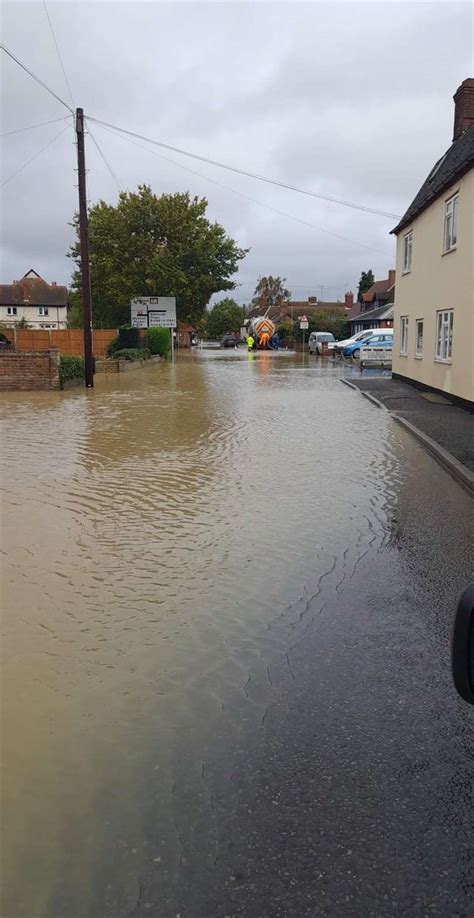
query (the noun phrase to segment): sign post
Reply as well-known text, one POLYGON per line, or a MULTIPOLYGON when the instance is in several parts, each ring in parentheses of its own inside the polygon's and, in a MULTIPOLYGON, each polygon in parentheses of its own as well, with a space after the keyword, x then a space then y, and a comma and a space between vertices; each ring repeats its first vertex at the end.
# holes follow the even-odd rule
POLYGON ((136 297, 131 302, 131 327, 144 328, 161 327, 170 329, 171 337, 171 350, 172 360, 174 360, 174 332, 177 327, 176 308, 176 298, 170 296, 158 297, 136 297))
POLYGON ((299 322, 300 326, 300 330, 302 330, 303 334, 303 355, 305 351, 305 331, 308 330, 309 325, 307 317, 304 315, 302 315, 299 322))

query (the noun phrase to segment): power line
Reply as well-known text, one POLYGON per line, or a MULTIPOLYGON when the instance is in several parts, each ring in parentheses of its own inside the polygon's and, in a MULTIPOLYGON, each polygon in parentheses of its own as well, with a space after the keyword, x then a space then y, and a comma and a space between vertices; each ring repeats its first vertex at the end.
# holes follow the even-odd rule
POLYGON ((124 187, 117 175, 112 168, 105 156, 101 148, 92 131, 91 125, 87 123, 90 136, 100 155, 108 170, 116 184, 120 192, 124 191, 124 187))
POLYGON ((303 194, 321 199, 344 206, 393 219, 399 219, 399 215, 379 210, 312 191, 305 189, 274 179, 217 161, 182 149, 111 124, 89 116, 89 120, 101 125, 163 148, 220 168, 224 169, 274 185, 303 194))
POLYGON ((14 177, 31 163, 35 159, 50 146, 57 139, 68 129, 69 125, 68 123, 60 132, 56 135, 44 146, 38 151, 29 159, 18 168, 6 179, 2 183, 2 187, 9 183, 14 177))
POLYGON ((18 129, 10 131, 0 134, 1 138, 23 132, 40 127, 59 122, 64 121, 71 116, 63 116, 62 117, 39 123, 18 129))
POLYGON ((0 43, 0 49, 2 50, 16 63, 29 75, 51 95, 71 112, 71 114, 75 114, 73 108, 60 97, 38 77, 24 64, 2 43, 0 43))
MULTIPOLYGON (((318 231, 352 244, 360 246, 388 257, 392 257, 392 254, 368 245, 333 232, 311 223, 295 216, 282 211, 268 204, 258 200, 216 180, 207 176, 201 174, 192 169, 166 157, 154 150, 152 150, 125 137, 120 138, 125 140, 153 155, 155 155, 167 162, 233 193, 251 202, 267 209, 287 218, 300 223, 318 231)), ((110 133, 120 137, 115 131, 105 128, 110 133)), ((104 128, 104 124, 100 125, 104 128)))
POLYGON ((51 20, 46 4, 46 0, 43 0, 43 4, 46 15, 50 28, 51 32, 58 56, 65 80, 74 109, 75 107, 75 103, 70 84, 67 75, 60 51, 51 20))

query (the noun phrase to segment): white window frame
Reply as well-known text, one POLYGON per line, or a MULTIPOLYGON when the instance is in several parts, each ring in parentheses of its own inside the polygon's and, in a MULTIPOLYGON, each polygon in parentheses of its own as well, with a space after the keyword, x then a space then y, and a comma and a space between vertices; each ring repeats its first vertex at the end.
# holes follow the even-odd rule
POLYGON ((408 316, 401 316, 400 321, 400 356, 408 356, 408 340, 409 318, 408 316))
POLYGON ((7 309, 7 315, 12 316, 16 316, 17 314, 17 307, 15 306, 8 306, 7 309))
POLYGON ((435 353, 435 358, 436 362, 451 364, 452 360, 453 327, 454 321, 454 309, 439 310, 436 313, 436 330, 435 353))
POLYGON ((38 309, 38 314, 41 316, 49 316, 49 307, 39 306, 38 309))
POLYGON ((403 236, 403 274, 410 273, 412 264, 413 233, 413 231, 411 230, 403 236))
POLYGON ((444 232, 444 253, 450 252, 457 247, 457 226, 458 210, 459 192, 457 192, 445 201, 444 232))
POLYGON ((423 358, 424 330, 424 318, 420 318, 416 319, 415 338, 415 358, 423 358), (421 347, 419 347, 419 329, 421 325, 421 347))

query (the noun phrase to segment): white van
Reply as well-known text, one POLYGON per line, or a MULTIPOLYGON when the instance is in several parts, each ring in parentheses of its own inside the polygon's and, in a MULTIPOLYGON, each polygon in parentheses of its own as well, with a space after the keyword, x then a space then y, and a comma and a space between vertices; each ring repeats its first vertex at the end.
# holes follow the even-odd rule
POLYGON ((331 355, 336 344, 335 338, 333 334, 328 332, 311 332, 308 342, 309 350, 310 353, 317 353, 322 354, 322 347, 323 343, 327 343, 328 347, 328 350, 331 355))

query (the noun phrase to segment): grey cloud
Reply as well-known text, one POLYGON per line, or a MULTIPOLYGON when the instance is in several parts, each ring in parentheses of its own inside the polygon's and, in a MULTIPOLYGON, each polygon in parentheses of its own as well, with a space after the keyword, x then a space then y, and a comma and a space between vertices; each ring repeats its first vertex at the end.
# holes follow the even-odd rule
MULTIPOLYGON (((50 0, 48 6, 75 98, 89 114, 189 150, 338 197, 401 214, 434 162, 451 141, 454 90, 472 69, 472 10, 469 3, 314 3, 57 3, 50 0)), ((257 275, 269 272, 285 275, 297 296, 317 291, 323 283, 325 295, 336 297, 369 266, 382 277, 395 260, 391 221, 288 192, 163 151, 163 155, 201 174, 201 178, 94 126, 94 133, 121 182, 131 188, 147 180, 157 193, 188 189, 209 199, 209 214, 251 251, 238 275, 238 299, 249 299, 257 275), (386 252, 381 255, 294 222, 209 182, 209 178, 324 229, 386 252)), ((51 279, 68 281, 72 265, 65 256, 72 238, 68 225, 76 206, 73 138, 71 129, 3 189, 2 279, 7 282, 32 266, 51 279)), ((4 4, 3 29, 5 43, 64 98, 69 98, 41 3, 4 4)), ((2 60, 3 85, 2 131, 61 116, 63 108, 10 62, 2 60)), ((56 134, 61 125, 53 125, 2 139, 2 173, 7 176, 56 134)), ((89 199, 116 200, 117 188, 90 140, 87 145, 89 199)))

